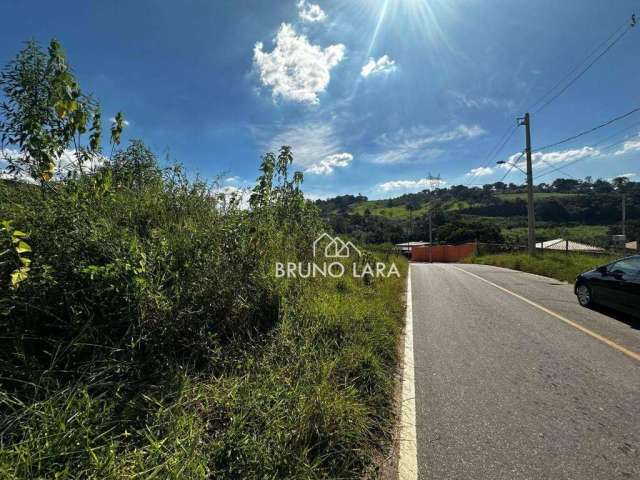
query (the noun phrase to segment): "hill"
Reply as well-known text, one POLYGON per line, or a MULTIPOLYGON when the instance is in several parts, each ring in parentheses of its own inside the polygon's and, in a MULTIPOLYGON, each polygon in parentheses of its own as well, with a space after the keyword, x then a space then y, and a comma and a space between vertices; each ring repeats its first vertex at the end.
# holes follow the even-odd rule
MULTIPOLYGON (((445 189, 427 190, 384 200, 370 200, 364 196, 345 195, 315 202, 322 215, 338 233, 350 235, 364 243, 378 243, 428 239, 428 210, 433 212, 434 241, 455 242, 476 239, 489 242, 526 243, 527 208, 525 187, 498 182, 480 187, 453 186, 445 189)), ((622 193, 626 193, 627 237, 635 240, 640 234, 640 182, 629 182, 626 178, 617 178, 612 181, 596 180, 557 179, 551 184, 540 184, 535 187, 535 204, 538 241, 561 237, 602 246, 609 246, 611 235, 621 233, 621 217, 622 193)))

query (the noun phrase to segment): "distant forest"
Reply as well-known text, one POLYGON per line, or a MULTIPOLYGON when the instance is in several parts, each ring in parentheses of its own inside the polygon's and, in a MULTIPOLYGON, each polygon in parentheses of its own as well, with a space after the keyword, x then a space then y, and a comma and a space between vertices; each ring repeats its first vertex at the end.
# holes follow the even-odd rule
MULTIPOLYGON (((321 213, 337 233, 351 236, 365 243, 398 243, 403 241, 428 239, 428 210, 432 212, 434 242, 460 242, 472 240, 487 242, 525 242, 523 229, 526 225, 527 207, 525 186, 498 182, 479 187, 469 187, 460 185, 408 194, 385 200, 370 200, 364 196, 345 195, 315 202, 321 213)), ((627 239, 634 240, 640 237, 640 182, 632 182, 626 177, 619 177, 610 181, 588 177, 583 180, 560 178, 549 184, 543 183, 535 186, 535 207, 539 241, 561 236, 572 240, 608 246, 611 235, 621 234, 622 196, 626 196, 627 239)))

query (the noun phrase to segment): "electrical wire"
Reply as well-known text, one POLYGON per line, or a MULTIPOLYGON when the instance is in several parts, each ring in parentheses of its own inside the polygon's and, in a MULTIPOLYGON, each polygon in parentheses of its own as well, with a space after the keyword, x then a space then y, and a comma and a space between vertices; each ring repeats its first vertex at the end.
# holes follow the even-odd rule
MULTIPOLYGON (((635 14, 632 14, 630 24, 628 19, 621 25, 605 40, 599 44, 579 63, 575 66, 529 108, 529 110, 543 102, 532 114, 537 114, 549 105, 564 93, 618 43, 636 24, 635 14), (572 79, 559 91, 554 94, 552 93, 577 71, 605 45, 607 47, 594 58, 572 79)), ((543 151, 571 141, 598 130, 640 111, 639 107, 627 113, 595 127, 562 140, 539 148, 534 151, 543 151)), ((509 129, 494 148, 489 153, 487 163, 471 176, 470 180, 465 186, 469 186, 477 177, 483 169, 488 168, 516 131, 518 126, 509 129)), ((524 154, 524 151, 520 156, 511 166, 500 181, 502 182, 513 169, 524 154)), ((564 169, 568 165, 562 165, 542 174, 552 173, 550 172, 564 169)), ((553 165, 540 158, 543 163, 551 167, 553 165)), ((573 176, 566 172, 568 176, 573 176)))
POLYGON ((582 62, 578 64, 535 103, 531 106, 533 107, 542 101, 568 78, 580 68, 588 59, 620 32, 620 29, 627 25, 627 27, 597 56, 559 91, 553 95, 532 113, 537 114, 558 98, 565 92, 588 71, 626 35, 635 25, 635 15, 632 15, 631 22, 627 21, 615 30, 615 32, 593 50, 589 54, 582 62))
POLYGON ((535 151, 538 152, 546 150, 568 142, 594 132, 600 129, 610 125, 618 121, 628 117, 636 112, 640 111, 640 107, 638 107, 624 114, 614 118, 604 123, 597 126, 564 139, 557 142, 552 143, 536 149, 535 151))
POLYGON ((542 103, 550 94, 572 75, 594 55, 599 50, 620 32, 628 24, 628 20, 625 20, 625 22, 619 26, 616 30, 603 41, 590 51, 591 52, 578 63, 569 71, 556 83, 532 104, 527 109, 527 111, 533 111, 535 107, 542 103))
POLYGON ((464 186, 470 186, 480 173, 482 169, 485 169, 495 162, 495 159, 502 150, 507 143, 513 136, 518 128, 518 125, 514 125, 516 126, 511 127, 501 136, 499 141, 489 152, 487 156, 487 162, 482 166, 477 169, 476 173, 472 174, 469 182, 465 183, 464 186))
POLYGON ((510 167, 500 180, 498 183, 504 182, 503 181, 516 166, 517 164, 523 156, 524 156, 525 152, 521 152, 520 156, 513 162, 509 163, 510 167))
MULTIPOLYGON (((562 173, 574 179, 576 179, 576 177, 565 170, 564 171, 564 166, 559 166, 561 167, 557 167, 562 173)), ((556 166, 555 166, 549 162, 548 162, 542 158, 537 159, 549 167, 554 168, 556 168, 556 166)))
POLYGON ((626 132, 634 128, 638 128, 640 125, 640 121, 637 121, 623 129, 619 130, 611 135, 605 137, 599 140, 594 146, 597 146, 602 144, 613 138, 615 138, 622 133, 626 132))
MULTIPOLYGON (((592 157, 582 157, 567 163, 561 166, 553 168, 554 169, 544 171, 536 176, 535 175, 535 179, 543 177, 562 169, 588 159, 592 157)), ((624 138, 599 150, 600 153, 605 152, 615 147, 628 141, 629 137, 624 138)))
MULTIPOLYGON (((620 130, 597 141, 592 147, 598 147, 612 139, 617 137, 622 134, 632 129, 640 127, 640 121, 637 121, 626 127, 620 130)), ((626 135, 621 141, 617 141, 612 145, 602 148, 601 151, 605 151, 613 146, 617 146, 621 143, 625 142, 630 138, 626 135)), ((566 165, 560 166, 554 166, 545 161, 544 159, 540 158, 543 163, 547 163, 551 167, 557 169, 553 171, 561 170, 561 169, 566 167, 566 165)), ((552 172, 549 170, 545 170, 536 177, 544 175, 552 172)), ((565 171, 565 173, 570 176, 572 175, 565 171)), ((585 157, 585 159, 589 157, 585 157)))
POLYGON ((490 153, 488 157, 488 162, 485 166, 489 166, 491 162, 494 162, 495 158, 501 151, 507 143, 513 136, 518 128, 518 124, 514 126, 509 128, 506 134, 502 137, 502 141, 498 143, 498 147, 493 149, 490 153))

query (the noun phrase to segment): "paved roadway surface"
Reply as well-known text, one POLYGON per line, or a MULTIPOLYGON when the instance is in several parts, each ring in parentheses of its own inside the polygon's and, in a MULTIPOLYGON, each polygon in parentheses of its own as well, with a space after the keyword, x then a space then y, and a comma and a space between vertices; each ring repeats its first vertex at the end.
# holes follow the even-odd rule
POLYGON ((489 266, 440 264, 412 264, 412 283, 418 475, 419 479, 555 479, 640 479, 640 362, 529 304, 460 270, 468 271, 510 290, 607 338, 632 352, 640 353, 640 325, 632 320, 581 308, 577 303, 571 286, 543 277, 489 266))

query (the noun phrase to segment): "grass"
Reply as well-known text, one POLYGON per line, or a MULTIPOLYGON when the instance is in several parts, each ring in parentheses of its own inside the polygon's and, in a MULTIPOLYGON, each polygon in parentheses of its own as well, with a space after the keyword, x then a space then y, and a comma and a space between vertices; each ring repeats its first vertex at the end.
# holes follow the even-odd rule
MULTIPOLYGON (((537 192, 533 194, 535 199, 556 198, 563 198, 572 197, 580 194, 572 193, 543 192, 537 192)), ((506 201, 525 200, 527 199, 527 192, 521 193, 504 193, 496 194, 496 197, 506 201)))
MULTIPOLYGON (((371 200, 357 203, 350 206, 351 212, 357 214, 364 215, 367 209, 371 212, 371 215, 404 220, 408 220, 412 215, 414 219, 427 214, 429 206, 429 202, 425 202, 416 210, 411 213, 404 205, 400 206, 395 206, 389 207, 386 200, 371 200)), ((469 202, 456 200, 444 203, 444 209, 450 212, 457 212, 470 207, 469 202)))
MULTIPOLYGON (((410 219, 410 212, 403 206, 387 207, 385 201, 369 201, 367 202, 361 203, 351 206, 352 212, 363 216, 368 208, 373 216, 380 216, 397 219, 410 219)), ((427 211, 428 204, 425 203, 417 210, 412 213, 414 219, 421 215, 424 215, 427 211)))
POLYGON ((211 182, 187 175, 181 165, 159 165, 156 155, 139 139, 120 146, 124 118, 118 112, 109 139, 102 142, 102 123, 97 100, 83 95, 58 41, 52 41, 47 53, 33 41, 2 71, 0 86, 3 95, 1 136, 20 152, 7 160, 21 181, 0 180, 0 479, 353 479, 370 470, 393 427, 392 395, 404 306, 402 299, 407 267, 403 258, 366 253, 367 263, 395 261, 403 275, 389 278, 287 278, 277 275, 276 262, 307 263, 315 260, 314 242, 327 229, 315 205, 304 198, 301 187, 303 174, 291 170, 295 158, 287 145, 262 157, 259 178, 249 197, 226 193, 220 178, 211 182), (73 149, 72 159, 54 168, 66 149, 73 149), (108 158, 101 153, 102 144, 110 146, 108 158))
POLYGON ((557 279, 562 281, 573 282, 580 273, 610 262, 619 257, 612 256, 592 256, 578 253, 544 252, 544 254, 534 257, 521 253, 492 254, 469 257, 465 262, 470 263, 490 265, 532 273, 557 279))
MULTIPOLYGON (((294 305, 288 305, 286 315, 266 339, 244 346, 222 372, 212 376, 181 369, 165 372, 173 380, 168 384, 129 395, 116 389, 96 396, 94 385, 82 384, 67 387, 31 404, 14 404, 10 395, 2 394, 5 431, 0 456, 0 478, 83 478, 118 479, 139 477, 150 478, 356 478, 389 437, 392 423, 392 392, 398 337, 402 327, 404 278, 377 279, 371 284, 350 277, 341 279, 312 279, 304 288, 305 292, 294 305)), ((405 277, 407 263, 399 257, 387 257, 385 261, 395 261, 405 277)))
POLYGON ((287 150, 284 146, 277 160, 278 179, 273 177, 275 157, 266 154, 251 209, 219 196, 214 186, 186 178, 179 167, 161 169, 154 156, 141 142, 135 142, 92 175, 79 175, 45 186, 0 182, 0 460, 0 479, 64 478, 101 479, 161 478, 166 479, 240 478, 245 479, 360 479, 391 435, 394 374, 404 309, 403 297, 407 265, 402 257, 364 252, 368 263, 395 262, 403 277, 377 278, 278 278, 274 262, 312 262, 312 243, 325 228, 313 204, 305 201, 296 185, 287 183, 287 150), (29 266, 18 284, 13 281, 21 266, 29 266))
MULTIPOLYGON (((549 240, 557 238, 562 238, 582 243, 602 246, 606 245, 609 226, 603 225, 573 225, 571 226, 538 226, 536 229, 537 236, 541 239, 549 240)), ((502 233, 508 243, 526 243, 527 233, 526 225, 521 227, 503 228, 502 233)))

